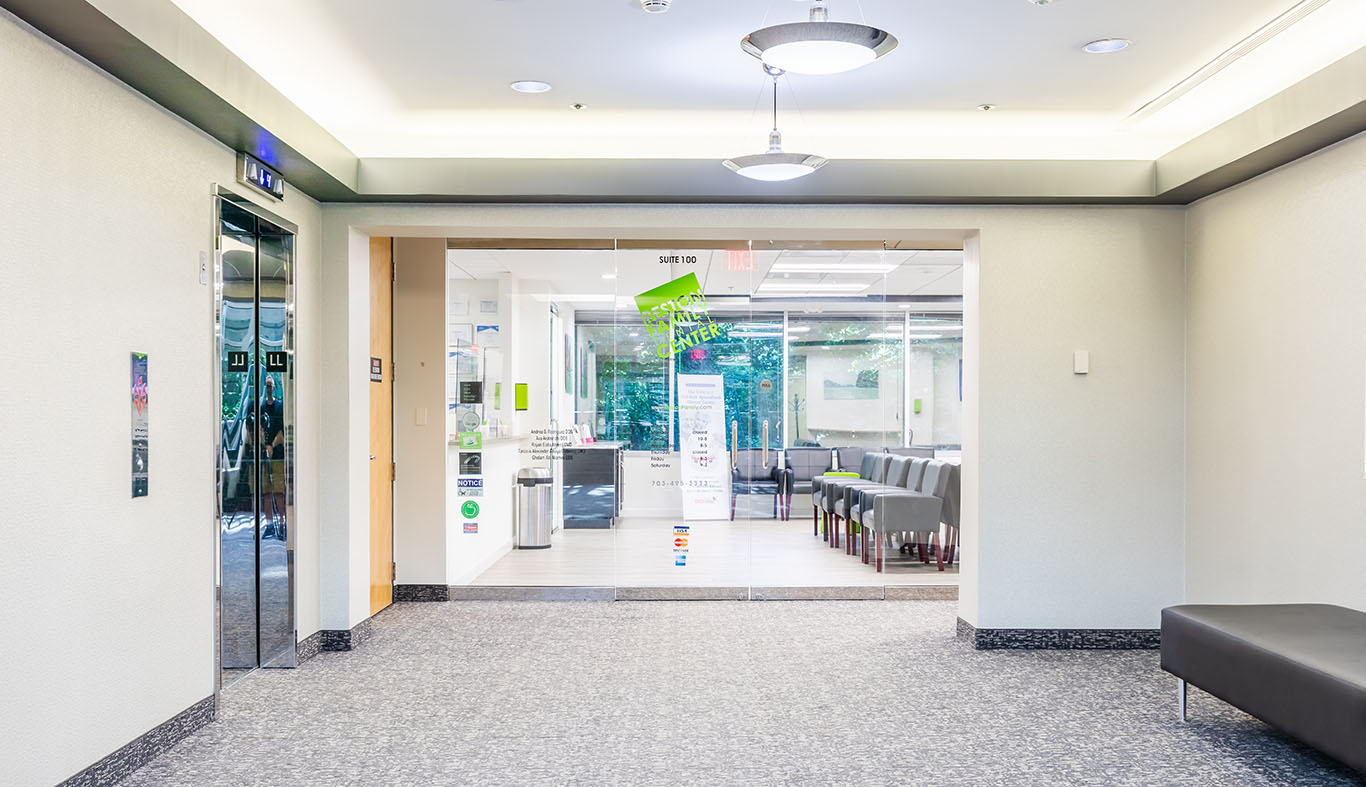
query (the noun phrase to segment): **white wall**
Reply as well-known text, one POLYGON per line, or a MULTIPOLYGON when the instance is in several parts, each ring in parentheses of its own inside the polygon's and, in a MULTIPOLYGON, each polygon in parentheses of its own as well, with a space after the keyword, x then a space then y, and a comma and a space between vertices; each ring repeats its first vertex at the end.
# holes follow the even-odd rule
POLYGON ((397 584, 446 585, 446 467, 447 445, 446 418, 446 244, 444 239, 420 239, 398 238, 395 242, 396 277, 393 300, 393 338, 396 373, 394 381, 394 448, 397 473, 394 489, 394 548, 397 584), (425 424, 418 425, 419 410, 425 415, 425 424))
POLYGON ((324 212, 322 229, 323 247, 321 327, 327 340, 322 349, 320 371, 323 386, 319 404, 321 422, 328 426, 321 434, 319 471, 321 508, 319 558, 320 626, 329 630, 348 630, 369 616, 369 366, 370 336, 369 313, 369 236, 335 220, 330 211, 324 212))
MULTIPOLYGON (((212 287, 198 283, 198 255, 212 249, 213 213, 210 183, 233 184, 235 154, 0 11, 0 150, 6 174, 0 180, 0 333, 6 349, 6 381, 0 388, 1 477, 0 512, 5 542, 0 554, 0 614, 8 628, 0 654, 10 678, 0 683, 0 778, 8 785, 48 785, 66 779, 214 691, 214 434, 212 287), (150 496, 130 499, 129 352, 150 354, 150 496)), ((297 457, 296 557, 300 636, 317 630, 317 463, 319 206, 296 191, 268 208, 299 225, 297 281, 297 457)))
POLYGON ((1366 289, 1366 221, 1366 134, 1197 203, 1189 211, 1189 312, 1188 595, 1191 602, 1328 602, 1366 610, 1366 575, 1360 560, 1366 552, 1366 482, 1363 478, 1363 411, 1366 400, 1366 332, 1362 318, 1366 289))
POLYGON ((960 238, 976 253, 965 278, 980 269, 980 280, 965 283, 964 557, 962 616, 982 628, 1155 628, 1160 607, 1182 600, 1184 527, 1184 209, 1160 207, 986 207, 677 205, 667 206, 563 205, 329 205, 327 219, 366 231, 415 236, 692 238, 719 237, 842 240, 960 238), (1093 374, 1078 378, 1071 373, 1072 352, 1080 348, 1093 352, 1093 374))

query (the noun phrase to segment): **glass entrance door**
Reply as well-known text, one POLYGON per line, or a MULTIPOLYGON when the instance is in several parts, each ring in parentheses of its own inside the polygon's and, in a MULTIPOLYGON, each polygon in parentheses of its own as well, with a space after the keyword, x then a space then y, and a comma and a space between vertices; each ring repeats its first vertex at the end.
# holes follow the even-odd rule
POLYGON ((220 380, 218 454, 219 543, 219 655, 224 686, 256 667, 293 667, 296 659, 293 593, 293 427, 294 419, 292 307, 293 232, 224 197, 219 198, 219 253, 215 315, 220 380))

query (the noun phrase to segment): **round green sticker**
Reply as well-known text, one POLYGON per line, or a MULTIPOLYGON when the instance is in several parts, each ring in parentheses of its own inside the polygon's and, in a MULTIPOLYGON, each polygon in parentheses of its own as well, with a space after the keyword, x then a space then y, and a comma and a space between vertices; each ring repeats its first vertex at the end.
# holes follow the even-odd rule
POLYGON ((461 506, 461 513, 466 518, 473 518, 478 516, 480 508, 477 502, 470 500, 466 500, 461 506))

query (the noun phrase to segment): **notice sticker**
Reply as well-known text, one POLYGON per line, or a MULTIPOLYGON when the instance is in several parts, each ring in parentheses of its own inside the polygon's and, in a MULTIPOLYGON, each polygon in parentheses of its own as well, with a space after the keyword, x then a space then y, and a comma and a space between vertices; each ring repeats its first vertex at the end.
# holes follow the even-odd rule
POLYGON ((468 534, 477 534, 479 531, 479 526, 477 522, 465 522, 463 525, 463 533, 468 534))
POLYGON ((480 477, 476 478, 458 478, 458 496, 463 497, 475 497, 482 496, 483 488, 483 479, 480 477))

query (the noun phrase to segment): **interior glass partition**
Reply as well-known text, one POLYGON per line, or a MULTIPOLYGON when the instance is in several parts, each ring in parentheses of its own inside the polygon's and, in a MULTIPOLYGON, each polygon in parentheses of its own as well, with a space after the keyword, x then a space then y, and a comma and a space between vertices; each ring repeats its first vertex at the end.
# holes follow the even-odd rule
MULTIPOLYGON (((954 569, 920 561, 925 552, 899 532, 886 536, 887 559, 880 573, 862 560, 867 534, 842 511, 838 534, 822 527, 803 468, 823 458, 831 471, 859 473, 866 453, 954 457, 961 441, 961 251, 886 250, 857 245, 730 242, 700 243, 566 242, 575 248, 451 249, 448 331, 456 343, 468 334, 472 348, 451 350, 484 385, 479 405, 461 402, 458 373, 447 384, 452 408, 484 435, 484 489, 495 489, 494 469, 510 478, 522 467, 541 467, 553 477, 554 527, 545 547, 487 532, 498 504, 484 497, 478 533, 460 529, 461 514, 451 514, 452 584, 612 586, 625 589, 710 588, 714 597, 805 587, 951 582, 954 569), (479 340, 492 320, 501 320, 500 348, 479 340), (512 441, 508 462, 495 462, 494 447, 512 441), (511 390, 525 380, 531 390, 524 403, 511 390)), ((926 541, 948 539, 947 530, 926 541)))

